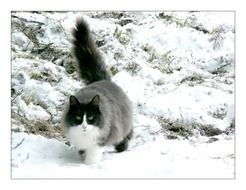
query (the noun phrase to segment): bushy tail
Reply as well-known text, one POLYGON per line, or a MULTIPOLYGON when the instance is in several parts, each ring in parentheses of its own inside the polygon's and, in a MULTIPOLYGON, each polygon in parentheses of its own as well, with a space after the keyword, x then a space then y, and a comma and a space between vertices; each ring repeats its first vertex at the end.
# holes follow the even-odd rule
POLYGON ((111 80, 110 73, 106 70, 106 66, 96 46, 91 37, 88 25, 85 21, 85 20, 81 18, 77 20, 76 26, 73 31, 73 51, 74 55, 77 60, 78 67, 79 69, 79 73, 81 77, 87 85, 94 82, 102 80, 111 80))

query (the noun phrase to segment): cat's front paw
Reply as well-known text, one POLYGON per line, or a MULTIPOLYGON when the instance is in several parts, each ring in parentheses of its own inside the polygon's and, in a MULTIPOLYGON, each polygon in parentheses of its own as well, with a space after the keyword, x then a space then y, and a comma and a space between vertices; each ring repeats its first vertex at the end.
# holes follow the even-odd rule
POLYGON ((79 150, 78 153, 80 156, 83 162, 85 159, 86 151, 84 150, 79 150))
POLYGON ((100 161, 102 157, 102 149, 98 147, 92 147, 94 148, 87 149, 86 152, 84 162, 87 166, 88 165, 94 164, 100 161))

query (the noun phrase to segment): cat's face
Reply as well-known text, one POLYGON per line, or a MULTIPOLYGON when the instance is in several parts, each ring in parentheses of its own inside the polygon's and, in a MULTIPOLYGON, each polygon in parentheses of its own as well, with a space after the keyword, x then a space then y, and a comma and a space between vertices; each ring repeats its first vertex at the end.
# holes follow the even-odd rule
POLYGON ((86 132, 86 131, 96 127, 96 128, 100 128, 100 123, 101 113, 99 109, 99 97, 98 95, 94 97, 93 97, 91 101, 87 104, 81 104, 76 97, 72 96, 70 96, 70 105, 69 110, 66 116, 66 121, 71 128, 74 127, 80 127, 82 131, 86 132))

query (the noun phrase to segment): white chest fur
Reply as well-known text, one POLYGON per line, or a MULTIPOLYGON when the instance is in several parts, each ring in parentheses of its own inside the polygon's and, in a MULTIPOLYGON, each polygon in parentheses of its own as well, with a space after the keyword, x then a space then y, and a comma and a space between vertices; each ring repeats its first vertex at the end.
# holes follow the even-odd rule
POLYGON ((68 131, 67 135, 72 145, 73 145, 79 150, 85 150, 86 152, 85 158, 84 161, 85 164, 93 164, 100 160, 102 155, 103 149, 98 146, 98 142, 97 140, 100 134, 100 129, 97 127, 92 125, 88 125, 86 122, 86 116, 84 116, 84 122, 81 124, 77 126, 71 127, 70 128, 68 131))
POLYGON ((100 129, 97 127, 86 123, 86 117, 84 114, 84 118, 83 123, 77 126, 71 127, 70 128, 68 131, 67 135, 72 145, 73 145, 78 149, 84 150, 94 146, 97 145, 97 140, 99 136, 100 129))

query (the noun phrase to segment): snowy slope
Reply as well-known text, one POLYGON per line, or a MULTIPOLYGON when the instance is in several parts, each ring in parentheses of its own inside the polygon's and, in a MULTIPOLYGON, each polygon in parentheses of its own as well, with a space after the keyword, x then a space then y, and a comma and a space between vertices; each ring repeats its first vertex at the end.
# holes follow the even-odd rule
POLYGON ((234 178, 234 116, 234 16, 234 12, 83 12, 12 12, 12 82, 12 177, 17 178, 164 178, 234 178), (134 122, 135 134, 128 151, 118 154, 108 147, 104 154, 102 161, 94 165, 89 166, 82 164, 73 147, 68 146, 59 128, 62 109, 69 96, 83 86, 78 77, 73 66, 70 51, 71 29, 74 25, 76 18, 83 15, 88 22, 97 44, 104 57, 106 63, 113 75, 113 80, 127 93, 134 105, 134 122))
POLYGON ((232 140, 227 140, 223 139, 219 141, 210 144, 202 143, 192 144, 188 141, 170 140, 168 141, 162 138, 157 139, 136 147, 131 147, 130 150, 124 153, 115 153, 108 149, 104 154, 101 162, 90 166, 82 164, 77 152, 63 143, 53 139, 47 139, 43 137, 34 135, 28 135, 24 133, 17 133, 13 135, 13 145, 17 145, 21 142, 23 143, 12 151, 12 177, 15 178, 154 178, 229 178, 233 177, 232 171, 234 166, 233 153, 234 146, 232 140))

